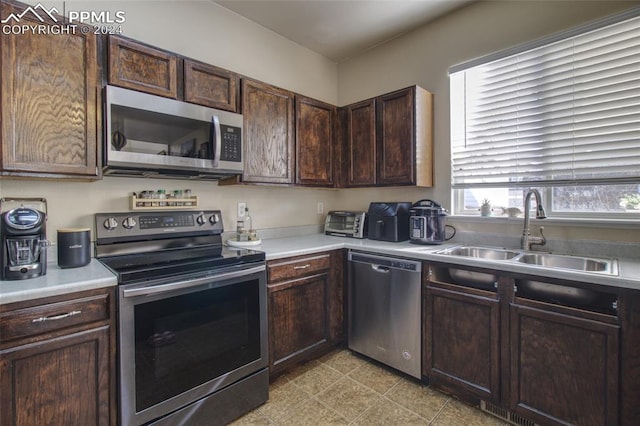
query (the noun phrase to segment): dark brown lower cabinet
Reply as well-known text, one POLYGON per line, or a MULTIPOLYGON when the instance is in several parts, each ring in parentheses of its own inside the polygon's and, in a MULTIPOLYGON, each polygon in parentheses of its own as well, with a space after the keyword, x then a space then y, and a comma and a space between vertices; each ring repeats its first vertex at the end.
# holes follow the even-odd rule
POLYGON ((320 345, 326 344, 329 340, 327 318, 328 274, 324 273, 273 286, 269 290, 269 296, 272 323, 271 332, 272 338, 271 343, 272 362, 275 370, 278 365, 290 358, 311 350, 320 345))
POLYGON ((487 409, 516 424, 605 426, 621 425, 628 426, 640 424, 640 346, 633 339, 640 324, 640 294, 617 288, 513 273, 490 269, 435 263, 426 264, 423 291, 423 373, 433 386, 475 405, 486 402, 487 409), (572 299, 570 293, 581 296, 572 299))
POLYGON ((3 352, 1 361, 3 397, 7 399, 7 405, 3 404, 2 425, 109 425, 108 386, 108 357, 103 353, 108 348, 109 332, 108 327, 102 327, 52 339, 40 344, 22 346, 3 352))
POLYGON ((515 303, 511 305, 511 398, 510 405, 513 410, 543 424, 608 425, 618 425, 620 326, 586 318, 553 311, 553 306, 528 300, 528 307, 515 303))
POLYGON ((343 268, 342 250, 270 261, 267 266, 268 272, 269 363, 270 373, 272 377, 291 367, 319 356, 344 339, 343 309, 344 295, 342 274, 343 268))
POLYGON ((499 403, 500 394, 500 337, 499 333, 500 303, 496 293, 450 285, 441 284, 437 287, 433 285, 426 286, 425 305, 426 320, 424 361, 425 373, 432 382, 438 382, 444 386, 455 386, 483 400, 499 403))
POLYGON ((0 306, 1 329, 0 352, 0 425, 59 425, 115 425, 115 382, 111 374, 115 364, 112 290, 101 290, 64 296, 0 306))

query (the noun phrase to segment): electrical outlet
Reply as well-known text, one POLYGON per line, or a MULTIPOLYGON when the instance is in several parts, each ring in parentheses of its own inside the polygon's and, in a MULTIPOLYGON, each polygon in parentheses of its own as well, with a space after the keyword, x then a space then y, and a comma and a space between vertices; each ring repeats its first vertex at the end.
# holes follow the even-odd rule
POLYGON ((324 210, 324 207, 323 202, 318 202, 317 205, 317 213, 319 214, 323 214, 324 210))
POLYGON ((245 203, 247 202, 238 202, 237 205, 237 216, 238 218, 242 218, 245 217, 247 204, 245 203))

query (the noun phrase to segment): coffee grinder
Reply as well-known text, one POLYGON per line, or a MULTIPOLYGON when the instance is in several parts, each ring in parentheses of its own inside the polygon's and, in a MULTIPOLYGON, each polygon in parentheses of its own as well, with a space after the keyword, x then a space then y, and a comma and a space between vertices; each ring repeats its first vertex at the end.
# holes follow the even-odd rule
POLYGON ((0 241, 2 245, 1 255, 2 267, 0 276, 1 280, 17 280, 33 278, 46 274, 48 240, 46 238, 46 200, 42 198, 24 198, 20 199, 8 198, 1 198, 0 203, 0 241))

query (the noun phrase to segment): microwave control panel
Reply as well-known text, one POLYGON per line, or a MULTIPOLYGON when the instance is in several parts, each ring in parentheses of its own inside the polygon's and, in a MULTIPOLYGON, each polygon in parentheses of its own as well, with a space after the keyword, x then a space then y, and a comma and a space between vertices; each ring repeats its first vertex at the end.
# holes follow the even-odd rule
POLYGON ((221 125, 221 136, 222 140, 220 160, 226 161, 239 162, 243 161, 242 160, 241 128, 237 127, 225 125, 221 125))

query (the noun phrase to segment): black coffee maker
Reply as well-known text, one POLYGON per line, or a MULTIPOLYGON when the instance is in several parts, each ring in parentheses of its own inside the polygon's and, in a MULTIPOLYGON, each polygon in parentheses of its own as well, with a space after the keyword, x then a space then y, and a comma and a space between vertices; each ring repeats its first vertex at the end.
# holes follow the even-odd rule
POLYGON ((2 198, 0 202, 0 240, 2 244, 2 268, 0 276, 1 280, 18 280, 38 277, 46 274, 48 240, 46 238, 46 200, 39 198, 24 198, 20 199, 2 198))

